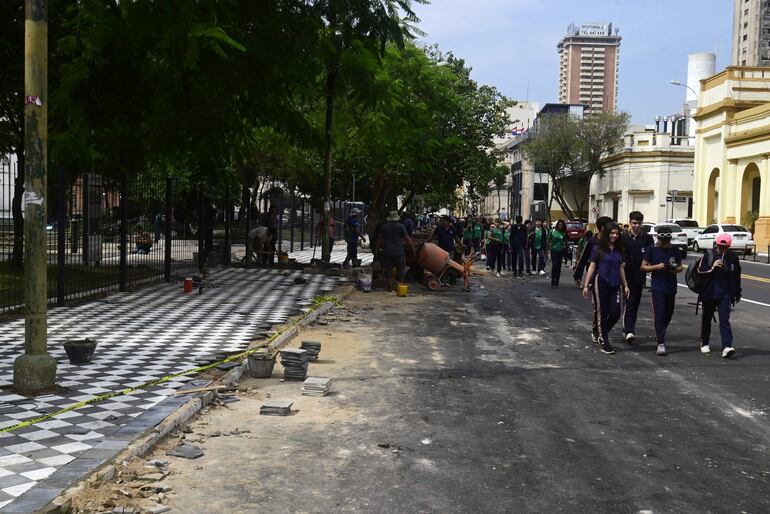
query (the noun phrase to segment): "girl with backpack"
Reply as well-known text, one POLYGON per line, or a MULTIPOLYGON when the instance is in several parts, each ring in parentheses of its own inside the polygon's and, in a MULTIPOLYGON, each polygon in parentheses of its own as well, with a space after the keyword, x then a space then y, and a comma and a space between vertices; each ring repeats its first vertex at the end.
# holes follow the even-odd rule
POLYGON ((623 288, 622 293, 627 298, 630 293, 626 279, 622 243, 620 239, 620 228, 615 222, 606 224, 601 232, 598 244, 593 247, 591 252, 590 263, 582 292, 584 298, 588 299, 590 291, 589 284, 593 284, 593 299, 598 327, 598 342, 603 353, 610 354, 615 353, 609 341, 608 334, 621 317, 621 287, 623 288))
POLYGON ((715 249, 705 252, 698 265, 698 280, 701 284, 699 298, 702 305, 701 332, 701 352, 707 354, 711 352, 709 344, 712 318, 716 310, 718 316, 722 347, 722 358, 728 358, 735 354, 733 346, 733 339, 730 322, 731 307, 740 302, 742 293, 741 284, 741 268, 738 256, 729 252, 732 242, 731 234, 724 233, 717 236, 715 249))
POLYGON ((640 269, 643 273, 652 273, 651 290, 655 334, 657 342, 656 354, 664 357, 667 353, 665 342, 665 336, 666 330, 672 319, 678 285, 676 275, 683 270, 680 252, 671 244, 672 236, 671 227, 662 226, 657 230, 658 246, 647 246, 640 269))

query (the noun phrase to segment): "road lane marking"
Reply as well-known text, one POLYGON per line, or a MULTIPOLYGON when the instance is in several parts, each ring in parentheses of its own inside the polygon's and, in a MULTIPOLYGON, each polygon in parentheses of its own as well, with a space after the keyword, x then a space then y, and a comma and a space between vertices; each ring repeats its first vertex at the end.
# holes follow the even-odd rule
MULTIPOLYGON (((741 278, 757 281, 765 283, 770 283, 770 278, 765 278, 743 273, 741 273, 741 278)), ((686 264, 682 263, 684 269, 688 268, 690 264, 686 264)))
MULTIPOLYGON (((741 301, 766 307, 770 307, 770 304, 752 300, 743 298, 742 297, 741 301)), ((689 289, 689 287, 685 284, 677 283, 678 286, 681 287, 689 289)))

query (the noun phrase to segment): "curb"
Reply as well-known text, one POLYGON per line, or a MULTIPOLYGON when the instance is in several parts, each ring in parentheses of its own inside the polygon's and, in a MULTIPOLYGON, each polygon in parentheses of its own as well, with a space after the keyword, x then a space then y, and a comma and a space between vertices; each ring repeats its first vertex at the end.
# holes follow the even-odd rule
MULTIPOLYGON (((70 512, 72 499, 89 483, 99 482, 103 483, 112 479, 116 473, 116 467, 119 463, 135 458, 143 458, 162 440, 176 428, 188 421, 216 398, 216 391, 208 391, 187 401, 168 415, 157 425, 148 429, 118 454, 79 479, 76 484, 66 489, 42 508, 34 511, 38 514, 64 514, 70 512)), ((317 320, 319 316, 325 314, 336 306, 335 302, 327 300, 312 311, 306 314, 298 321, 294 323, 288 322, 291 326, 266 346, 271 350, 276 350, 285 345, 298 335, 300 327, 308 326, 317 320)), ((248 359, 244 359, 241 364, 225 373, 218 381, 221 385, 230 386, 238 383, 247 370, 248 359)), ((344 300, 354 291, 353 286, 345 286, 338 289, 335 296, 338 301, 344 300)), ((264 343, 257 342, 249 345, 249 349, 264 346, 264 343)))

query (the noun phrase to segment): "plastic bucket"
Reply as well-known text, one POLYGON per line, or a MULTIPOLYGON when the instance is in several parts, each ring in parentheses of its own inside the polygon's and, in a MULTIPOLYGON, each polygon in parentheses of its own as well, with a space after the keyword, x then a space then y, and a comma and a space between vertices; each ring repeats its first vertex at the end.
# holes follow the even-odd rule
POLYGON ((66 341, 63 345, 69 360, 71 364, 82 364, 91 362, 97 345, 96 341, 89 339, 84 339, 82 340, 76 340, 66 341))
POLYGON ((398 284, 396 287, 397 296, 400 297, 406 297, 408 292, 408 286, 405 284, 398 284))
POLYGON ((267 359, 263 358, 260 356, 248 356, 248 375, 254 378, 269 378, 272 374, 274 366, 276 361, 275 357, 267 359))
POLYGON ((184 279, 184 284, 183 289, 185 293, 191 293, 193 289, 193 281, 191 277, 188 277, 184 279))

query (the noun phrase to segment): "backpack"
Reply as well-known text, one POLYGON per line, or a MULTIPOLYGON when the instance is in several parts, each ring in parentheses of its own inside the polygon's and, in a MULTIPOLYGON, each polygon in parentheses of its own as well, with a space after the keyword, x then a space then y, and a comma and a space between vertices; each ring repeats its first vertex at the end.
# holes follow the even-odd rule
POLYGON ((699 295, 703 293, 710 279, 710 275, 705 275, 697 272, 704 264, 707 269, 710 265, 712 251, 706 251, 700 260, 696 263, 688 267, 685 273, 685 281, 689 289, 699 295))

